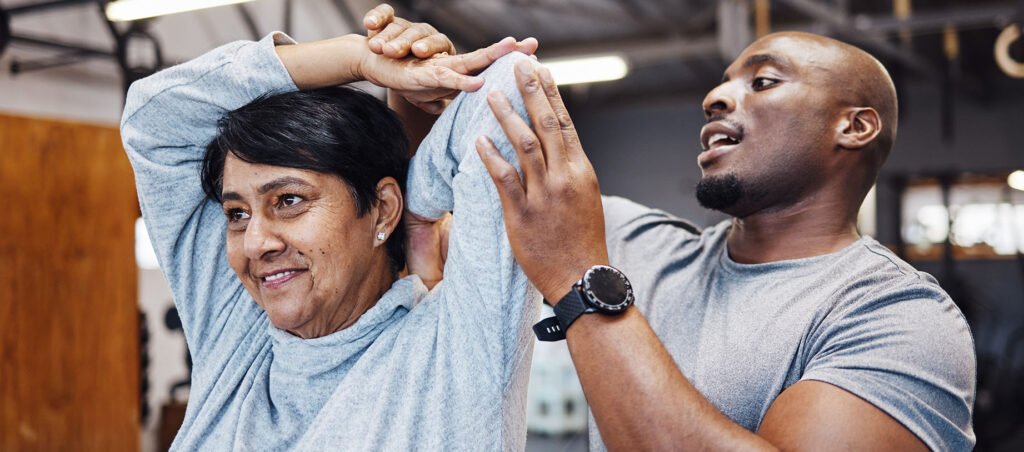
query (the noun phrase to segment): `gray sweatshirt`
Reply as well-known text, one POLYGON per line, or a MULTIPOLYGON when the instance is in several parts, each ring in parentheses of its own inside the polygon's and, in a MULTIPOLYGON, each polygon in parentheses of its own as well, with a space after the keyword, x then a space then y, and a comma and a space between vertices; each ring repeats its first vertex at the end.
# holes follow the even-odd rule
POLYGON ((297 89, 272 47, 291 40, 275 33, 258 42, 235 42, 135 83, 129 92, 121 127, 125 147, 134 168, 141 208, 162 269, 172 289, 194 364, 191 393, 185 419, 172 448, 178 450, 523 450, 525 443, 525 397, 533 341, 530 326, 537 316, 540 298, 515 262, 508 243, 496 191, 473 147, 478 135, 489 134, 508 160, 515 156, 484 100, 489 89, 501 89, 525 115, 513 78, 512 63, 523 54, 508 55, 485 72, 486 86, 476 93, 459 95, 439 119, 411 164, 406 203, 415 214, 435 218, 454 210, 445 280, 429 292, 415 275, 399 280, 354 325, 324 337, 303 340, 271 325, 264 311, 256 305, 225 260, 225 216, 219 204, 205 197, 199 182, 200 163, 220 117, 261 95, 297 89))

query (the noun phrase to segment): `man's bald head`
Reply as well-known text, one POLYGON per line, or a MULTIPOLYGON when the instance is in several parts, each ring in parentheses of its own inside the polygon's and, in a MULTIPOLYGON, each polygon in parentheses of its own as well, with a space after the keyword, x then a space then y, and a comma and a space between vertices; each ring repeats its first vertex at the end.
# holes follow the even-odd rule
POLYGON ((869 107, 877 111, 882 123, 881 131, 872 147, 878 155, 877 166, 881 166, 890 151, 895 140, 898 123, 898 106, 896 90, 893 81, 882 63, 865 51, 852 45, 828 37, 802 32, 780 32, 765 36, 753 44, 782 40, 792 40, 803 44, 805 53, 801 56, 822 69, 831 84, 831 90, 840 105, 850 107, 869 107))

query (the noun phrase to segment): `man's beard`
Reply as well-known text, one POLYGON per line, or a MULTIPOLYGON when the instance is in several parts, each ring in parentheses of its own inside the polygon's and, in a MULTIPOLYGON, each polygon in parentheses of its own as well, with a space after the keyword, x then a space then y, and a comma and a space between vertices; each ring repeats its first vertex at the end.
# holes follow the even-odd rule
POLYGON ((743 185, 739 178, 733 172, 722 176, 715 176, 703 177, 698 183, 696 187, 696 197, 701 206, 708 209, 724 211, 732 207, 743 198, 745 194, 743 185))

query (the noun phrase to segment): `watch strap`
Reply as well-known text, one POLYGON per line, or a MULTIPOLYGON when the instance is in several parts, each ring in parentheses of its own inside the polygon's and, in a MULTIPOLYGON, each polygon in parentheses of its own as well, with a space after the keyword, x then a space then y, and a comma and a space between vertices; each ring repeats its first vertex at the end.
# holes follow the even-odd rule
POLYGON ((573 322, 583 314, 589 312, 593 312, 596 310, 588 306, 583 299, 583 295, 578 285, 575 285, 554 307, 554 312, 563 330, 566 332, 573 322))
POLYGON ((533 329, 538 340, 546 342, 556 342, 565 339, 565 333, 560 324, 557 317, 552 316, 542 320, 533 325, 533 329))
POLYGON ((596 312, 594 308, 590 307, 584 302, 582 293, 576 285, 554 306, 555 316, 544 319, 534 325, 533 329, 539 341, 552 342, 563 340, 567 337, 565 334, 570 325, 580 316, 585 313, 592 312, 596 312))

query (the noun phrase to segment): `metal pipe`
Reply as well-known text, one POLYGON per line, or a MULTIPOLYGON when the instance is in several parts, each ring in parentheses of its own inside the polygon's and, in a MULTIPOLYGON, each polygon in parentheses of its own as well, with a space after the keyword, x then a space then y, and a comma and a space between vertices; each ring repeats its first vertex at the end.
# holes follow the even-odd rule
POLYGON ((44 38, 31 36, 27 36, 22 34, 12 34, 10 38, 11 42, 23 44, 32 45, 54 49, 78 52, 86 56, 95 57, 116 57, 115 53, 109 50, 79 45, 50 38, 44 38))
POLYGON ((236 9, 241 17, 253 40, 258 41, 262 38, 253 16, 245 4, 240 3, 235 5, 236 9))
POLYGON ((933 65, 914 53, 886 41, 883 37, 876 35, 868 35, 863 31, 857 29, 847 15, 841 11, 836 11, 826 6, 807 0, 780 0, 791 7, 803 13, 836 29, 836 31, 871 48, 878 55, 896 60, 916 72, 932 78, 938 72, 933 65))
POLYGON ((10 7, 5 8, 8 13, 12 16, 19 14, 23 14, 37 12, 57 8, 88 3, 96 3, 98 0, 52 0, 38 3, 33 3, 10 7))

